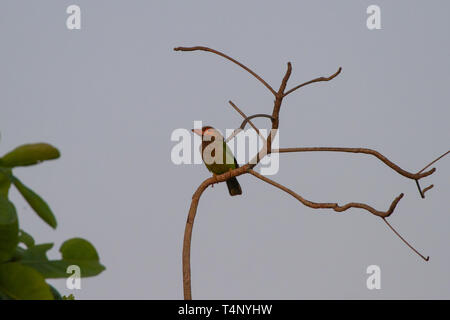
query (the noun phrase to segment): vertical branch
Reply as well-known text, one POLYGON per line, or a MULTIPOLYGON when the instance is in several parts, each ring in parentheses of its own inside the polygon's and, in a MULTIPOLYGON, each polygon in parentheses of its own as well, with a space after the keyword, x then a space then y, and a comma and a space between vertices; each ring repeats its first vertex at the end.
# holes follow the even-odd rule
POLYGON ((186 222, 183 246, 182 260, 183 264, 183 280, 184 300, 192 300, 191 279, 191 268, 190 259, 192 232, 195 218, 197 211, 198 204, 201 196, 205 189, 209 186, 211 178, 209 178, 202 183, 197 189, 192 198, 191 204, 186 222))
MULTIPOLYGON (((272 139, 272 135, 275 135, 279 127, 279 114, 281 106, 284 96, 284 92, 285 90, 292 71, 292 66, 289 61, 287 64, 287 70, 284 76, 279 89, 275 96, 274 106, 272 114, 272 129, 270 134, 268 135, 267 142, 266 154, 271 154, 272 139)), ((261 159, 263 157, 258 157, 261 159)))
POLYGON ((197 211, 199 201, 201 196, 208 186, 217 183, 226 181, 231 178, 246 173, 249 169, 249 165, 245 165, 243 166, 223 174, 208 178, 202 182, 193 195, 186 223, 183 244, 182 262, 184 299, 188 300, 192 300, 191 279, 191 266, 190 262, 191 250, 191 243, 193 227, 197 211))

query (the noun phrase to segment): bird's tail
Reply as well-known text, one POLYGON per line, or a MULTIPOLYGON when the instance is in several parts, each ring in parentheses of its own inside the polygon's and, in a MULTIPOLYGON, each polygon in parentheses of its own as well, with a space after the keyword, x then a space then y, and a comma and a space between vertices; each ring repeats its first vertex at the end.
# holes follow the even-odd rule
POLYGON ((242 194, 242 190, 240 185, 236 177, 229 178, 226 182, 229 192, 231 196, 240 195, 242 194))

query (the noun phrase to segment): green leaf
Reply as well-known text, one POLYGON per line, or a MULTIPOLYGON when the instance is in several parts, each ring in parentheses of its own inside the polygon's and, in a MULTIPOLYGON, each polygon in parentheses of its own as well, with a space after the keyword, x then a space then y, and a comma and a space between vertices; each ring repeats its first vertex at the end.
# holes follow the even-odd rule
POLYGON ((9 261, 12 262, 14 262, 22 259, 22 257, 25 251, 26 250, 20 247, 21 246, 16 246, 14 253, 9 261))
POLYGON ((35 245, 35 242, 32 236, 26 232, 21 229, 20 228, 19 235, 19 242, 25 244, 27 248, 29 248, 35 245))
POLYGON ((0 262, 8 261, 12 256, 18 243, 18 236, 19 230, 17 214, 14 205, 5 197, 0 195, 0 262))
POLYGON ((48 284, 49 287, 53 295, 55 301, 56 300, 63 300, 63 298, 60 294, 57 289, 52 286, 53 285, 48 284))
POLYGON ((106 268, 99 262, 99 258, 96 249, 86 240, 79 238, 75 238, 67 240, 63 243, 59 250, 62 254, 62 260, 48 260, 46 252, 53 247, 53 243, 42 244, 36 245, 27 249, 23 254, 21 261, 24 264, 34 268, 38 271, 46 278, 67 278, 70 274, 67 273, 68 266, 72 265, 76 265, 80 268, 82 277, 89 277, 97 275, 102 272, 106 268))
POLYGON ((53 300, 53 295, 43 276, 31 267, 25 266, 17 262, 0 264, 0 292, 12 299, 31 300, 53 300))
POLYGON ((26 186, 17 178, 13 176, 12 179, 13 183, 18 190, 28 203, 38 215, 40 217, 48 224, 55 229, 57 225, 56 219, 53 213, 47 203, 38 195, 32 190, 26 186))
POLYGON ((48 144, 44 143, 36 143, 34 144, 26 144, 18 147, 8 153, 1 158, 0 159, 0 166, 7 167, 27 166, 32 165, 48 160, 56 159, 60 157, 60 153, 58 149, 48 144))
POLYGON ((88 241, 81 238, 74 238, 67 240, 62 244, 60 248, 60 252, 62 253, 63 259, 72 261, 76 260, 80 260, 99 261, 99 257, 97 252, 93 245, 88 241))
POLYGON ((8 193, 11 183, 10 178, 9 178, 11 174, 11 169, 7 168, 1 168, 0 166, 0 195, 6 197, 8 197, 8 193))

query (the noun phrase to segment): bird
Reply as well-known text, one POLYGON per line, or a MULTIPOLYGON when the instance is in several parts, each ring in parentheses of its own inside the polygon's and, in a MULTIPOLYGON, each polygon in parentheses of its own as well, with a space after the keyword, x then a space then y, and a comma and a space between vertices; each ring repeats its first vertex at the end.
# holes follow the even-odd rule
MULTIPOLYGON (((210 126, 205 126, 200 129, 192 129, 193 132, 199 135, 202 139, 202 143, 200 148, 202 159, 207 169, 215 175, 219 175, 239 167, 239 166, 232 152, 226 143, 223 137, 218 130, 210 126), (217 140, 218 143, 222 142, 223 154, 223 161, 218 161, 219 163, 213 161, 215 156, 215 145, 210 145, 217 140), (209 151, 208 155, 208 149, 213 151, 209 151), (204 151, 208 148, 207 152, 204 151)), ((236 177, 233 177, 225 181, 226 182, 230 196, 241 195, 242 193, 242 189, 236 177)), ((221 147, 217 144, 217 148, 221 147)))

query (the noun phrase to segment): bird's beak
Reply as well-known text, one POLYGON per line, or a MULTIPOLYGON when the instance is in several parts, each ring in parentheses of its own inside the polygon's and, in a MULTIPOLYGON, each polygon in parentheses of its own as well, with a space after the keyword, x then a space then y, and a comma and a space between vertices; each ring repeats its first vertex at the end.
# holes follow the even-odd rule
POLYGON ((202 130, 200 129, 192 129, 192 133, 193 132, 199 135, 200 136, 202 136, 202 130))

